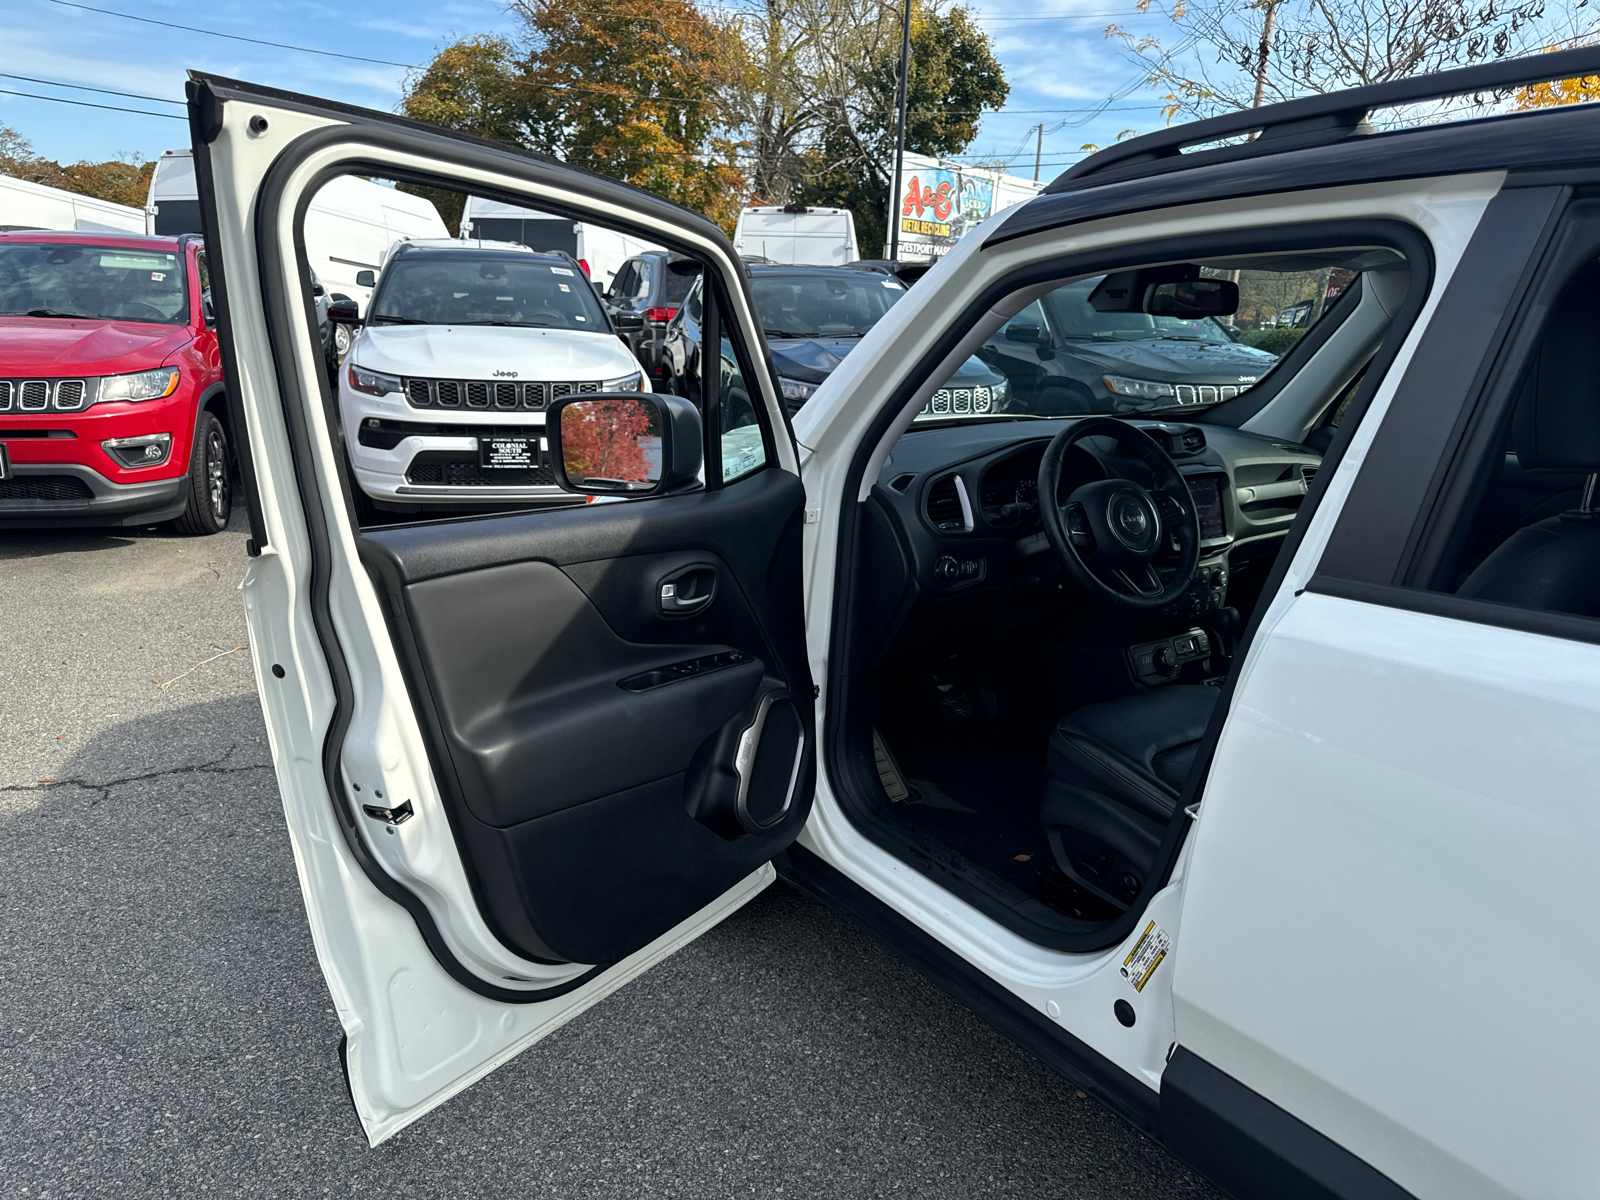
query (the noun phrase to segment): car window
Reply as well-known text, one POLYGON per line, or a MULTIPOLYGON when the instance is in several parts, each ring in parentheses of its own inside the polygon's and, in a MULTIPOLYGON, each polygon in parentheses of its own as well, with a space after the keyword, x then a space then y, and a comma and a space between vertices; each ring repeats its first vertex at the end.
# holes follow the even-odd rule
POLYGON ((398 254, 386 267, 368 317, 370 324, 493 325, 570 329, 606 329, 606 322, 592 291, 577 269, 561 261, 537 256, 498 252, 424 250, 398 254))
POLYGON ((681 305, 688 295, 693 283, 693 276, 680 274, 663 268, 661 286, 661 300, 664 305, 674 307, 681 305))
POLYGON ((1357 277, 1353 269, 1332 265, 1303 270, 1303 260, 1289 260, 1288 268, 1235 267, 1230 264, 1190 264, 1201 276, 1226 280, 1238 286, 1239 302, 1235 314, 1189 317, 1134 311, 1099 311, 1090 297, 1106 277, 1097 275, 1071 281, 1035 299, 1010 318, 934 392, 913 423, 923 424, 1003 417, 1018 419, 1094 414, 1119 416, 1146 412, 1199 411, 1238 396, 1258 384, 1357 277))
POLYGON ((720 424, 721 434, 722 481, 726 483, 745 477, 766 465, 767 457, 761 429, 751 398, 748 379, 740 366, 731 340, 724 336, 721 340, 720 424))
POLYGON ((610 288, 610 296, 619 299, 631 297, 632 292, 635 268, 633 260, 629 260, 618 269, 613 278, 610 288))
POLYGON ((183 324, 189 317, 184 265, 177 251, 59 242, 8 242, 0 246, 0 315, 36 315, 42 317, 76 317, 156 323, 183 324))
POLYGON ((769 338, 861 337, 905 294, 904 286, 888 277, 853 271, 826 271, 790 272, 759 270, 752 274, 751 288, 759 317, 769 338))
POLYGON ((683 303, 684 314, 688 320, 698 323, 701 319, 702 305, 700 280, 697 276, 692 283, 683 303))
POLYGON ((206 253, 202 250, 196 254, 197 275, 200 289, 203 320, 209 328, 215 321, 208 264, 206 253))
POLYGON ((637 280, 633 290, 634 299, 643 299, 649 296, 650 290, 650 267, 648 263, 640 261, 637 268, 637 280))

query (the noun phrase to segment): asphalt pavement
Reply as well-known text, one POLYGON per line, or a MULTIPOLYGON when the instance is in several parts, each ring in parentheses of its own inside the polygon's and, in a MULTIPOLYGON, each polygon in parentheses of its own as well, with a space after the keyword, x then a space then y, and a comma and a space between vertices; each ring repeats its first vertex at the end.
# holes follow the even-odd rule
POLYGON ((312 952, 249 664, 240 595, 245 535, 239 524, 213 539, 180 538, 163 531, 0 533, 0 1200, 167 1196, 610 1197, 1217 1197, 1201 1180, 901 964, 832 912, 779 884, 708 935, 376 1150, 368 1149, 345 1091, 336 1052, 340 1032, 312 952))

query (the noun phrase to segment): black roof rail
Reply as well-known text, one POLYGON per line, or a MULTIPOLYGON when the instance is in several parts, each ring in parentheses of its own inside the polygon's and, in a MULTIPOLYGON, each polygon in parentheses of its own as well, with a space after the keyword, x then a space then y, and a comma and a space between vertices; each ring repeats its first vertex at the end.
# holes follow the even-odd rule
POLYGON ((1043 190, 1048 194, 1207 163, 1254 157, 1336 142, 1348 137, 1374 132, 1367 121, 1373 110, 1490 91, 1500 91, 1552 80, 1600 75, 1599 45, 1527 56, 1292 100, 1184 124, 1108 147, 1075 164, 1043 190), (1254 133, 1260 135, 1252 141, 1184 154, 1184 148, 1254 133))
POLYGON ((179 252, 183 251, 189 242, 194 241, 204 244, 204 238, 203 234, 193 232, 180 234, 177 239, 179 252))

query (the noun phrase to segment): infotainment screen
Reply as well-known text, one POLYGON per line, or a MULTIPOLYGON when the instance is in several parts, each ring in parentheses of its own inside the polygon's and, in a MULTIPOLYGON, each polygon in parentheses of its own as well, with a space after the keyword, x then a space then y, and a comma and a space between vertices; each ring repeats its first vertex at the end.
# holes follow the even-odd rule
POLYGON ((1202 541, 1225 537, 1226 533, 1218 476, 1208 475, 1196 477, 1190 475, 1186 480, 1197 506, 1202 541))

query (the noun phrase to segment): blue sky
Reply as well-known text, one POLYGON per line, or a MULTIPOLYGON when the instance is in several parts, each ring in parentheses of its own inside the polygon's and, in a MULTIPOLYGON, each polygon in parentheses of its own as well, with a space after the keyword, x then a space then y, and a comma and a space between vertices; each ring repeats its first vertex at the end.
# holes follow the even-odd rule
MULTIPOLYGON (((403 68, 258 45, 208 35, 200 29, 398 63, 422 63, 455 38, 481 32, 515 33, 517 25, 499 0, 387 0, 380 4, 299 0, 212 0, 85 0, 94 6, 184 26, 177 29, 104 15, 46 0, 0 0, 0 28, 5 29, 4 71, 13 74, 181 100, 185 69, 193 68, 382 110, 394 110, 406 72, 403 68)), ((968 6, 991 35, 1012 89, 1005 112, 987 115, 968 157, 1012 155, 1015 173, 1032 176, 1035 124, 1045 124, 1042 178, 1049 179, 1075 161, 1084 142, 1109 143, 1123 130, 1147 131, 1161 126, 1158 101, 1150 89, 1139 87, 1098 116, 1083 111, 1138 83, 1140 72, 1102 32, 1113 20, 1140 32, 1163 33, 1164 19, 1136 15, 1133 0, 972 0, 968 6)), ((188 140, 184 122, 0 94, 0 121, 26 136, 40 154, 66 162, 107 159, 129 151, 151 158, 188 140)), ((179 114, 180 106, 104 96, 0 76, 0 88, 179 114)))

